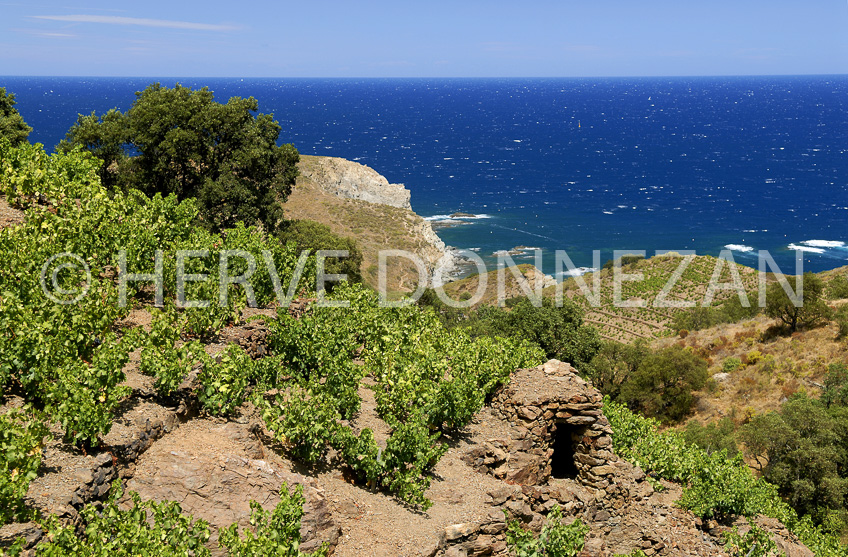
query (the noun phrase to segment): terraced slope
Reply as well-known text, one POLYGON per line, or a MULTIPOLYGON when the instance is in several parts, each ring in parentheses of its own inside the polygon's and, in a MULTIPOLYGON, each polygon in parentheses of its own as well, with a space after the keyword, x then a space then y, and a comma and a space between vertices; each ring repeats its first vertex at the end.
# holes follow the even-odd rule
MULTIPOLYGON (((744 288, 749 291, 757 289, 757 270, 710 256, 683 257, 676 254, 668 254, 625 265, 618 275, 613 268, 598 272, 599 296, 595 296, 595 274, 585 275, 582 279, 588 291, 581 290, 578 277, 569 279, 558 286, 549 286, 542 291, 545 296, 555 297, 561 294, 586 308, 585 320, 598 328, 604 338, 625 342, 641 338, 650 339, 663 337, 677 332, 668 328, 675 314, 686 309, 683 304, 691 305, 704 303, 707 292, 712 292, 712 305, 736 294, 728 289, 733 283, 734 270, 744 288), (719 273, 715 281, 716 287, 710 288, 710 282, 717 268, 719 273), (620 290, 616 293, 616 282, 620 283, 620 290)), ((445 286, 446 293, 456 299, 466 298, 475 292, 480 282, 480 276, 471 276, 445 286)), ((491 271, 487 277, 486 291, 481 303, 497 304, 498 271, 491 271)), ((510 272, 505 272, 505 298, 523 294, 518 283, 510 272)), ((518 267, 533 286, 541 275, 531 264, 518 267)), ((751 304, 757 304, 756 299, 751 299, 751 304)))

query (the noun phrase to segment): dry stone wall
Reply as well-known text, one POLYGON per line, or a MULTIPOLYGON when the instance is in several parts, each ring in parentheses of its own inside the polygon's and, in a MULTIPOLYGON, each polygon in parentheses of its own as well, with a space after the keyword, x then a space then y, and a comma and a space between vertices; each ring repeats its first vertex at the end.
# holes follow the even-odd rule
MULTIPOLYGON (((518 521, 533 532, 539 532, 555 504, 561 508, 566 522, 579 518, 591 528, 579 557, 611 557, 641 550, 646 555, 705 557, 727 557, 720 536, 730 527, 702 521, 676 504, 681 495, 681 486, 665 482, 663 491, 655 491, 642 471, 617 457, 612 450, 611 427, 602 412, 602 396, 590 384, 581 379, 570 365, 552 359, 540 367, 515 371, 509 384, 495 394, 489 419, 504 422, 490 430, 502 432, 499 438, 477 438, 464 456, 465 462, 482 472, 503 480, 502 487, 489 491, 490 514, 487 520, 449 525, 441 533, 438 543, 426 555, 442 557, 492 556, 506 557, 509 553, 505 537, 505 516, 518 521)), ((760 518, 758 522, 769 531, 785 555, 808 557, 812 554, 778 522, 760 518)))

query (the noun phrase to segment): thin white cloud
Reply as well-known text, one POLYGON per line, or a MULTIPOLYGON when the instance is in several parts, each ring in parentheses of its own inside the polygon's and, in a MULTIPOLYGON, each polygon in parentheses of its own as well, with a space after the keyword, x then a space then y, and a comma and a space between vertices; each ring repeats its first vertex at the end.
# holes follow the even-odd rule
POLYGON ((65 33, 37 32, 39 33, 34 33, 38 36, 49 38, 76 38, 77 35, 65 33))
POLYGON ((11 30, 16 32, 23 33, 34 36, 48 38, 77 38, 77 35, 69 33, 59 32, 54 32, 44 31, 37 29, 13 28, 11 30))
POLYGON ((90 15, 47 15, 45 16, 32 16, 37 19, 78 23, 95 23, 117 25, 129 25, 149 27, 168 28, 189 30, 212 31, 230 31, 238 29, 238 27, 230 25, 211 24, 180 21, 114 16, 90 15))

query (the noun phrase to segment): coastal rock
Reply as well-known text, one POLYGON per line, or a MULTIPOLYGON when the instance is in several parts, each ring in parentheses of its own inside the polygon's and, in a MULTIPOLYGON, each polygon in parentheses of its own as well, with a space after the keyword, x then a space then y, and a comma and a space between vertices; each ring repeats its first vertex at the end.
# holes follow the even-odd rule
MULTIPOLYGON (((410 192, 402 184, 390 184, 386 178, 367 166, 336 157, 301 156, 298 181, 285 206, 287 218, 313 220, 329 226, 334 233, 354 238, 363 254, 362 269, 364 280, 377 288, 379 252, 383 250, 403 250, 419 258, 426 272, 424 279, 428 286, 436 286, 452 280, 461 259, 457 252, 445 245, 433 230, 431 223, 412 211, 410 205, 410 192)), ((417 268, 411 261, 401 257, 392 257, 387 274, 388 290, 410 292, 417 288, 419 277, 417 268)))
POLYGON ((334 157, 322 157, 322 165, 300 165, 300 171, 304 176, 322 185, 325 190, 340 197, 359 200, 411 210, 410 199, 412 193, 401 184, 390 184, 387 179, 370 167, 345 159, 334 157))

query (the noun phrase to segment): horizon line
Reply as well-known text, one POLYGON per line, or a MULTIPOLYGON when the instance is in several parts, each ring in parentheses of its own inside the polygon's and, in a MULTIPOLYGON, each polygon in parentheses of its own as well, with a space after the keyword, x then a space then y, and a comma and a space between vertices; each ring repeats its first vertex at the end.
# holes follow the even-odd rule
POLYGON ((533 76, 393 76, 235 76, 187 75, 115 75, 51 74, 1 74, 0 78, 79 78, 162 79, 280 79, 303 80, 307 79, 366 80, 416 80, 433 79, 456 80, 527 79, 662 79, 721 78, 786 77, 848 77, 848 72, 843 73, 808 73, 764 74, 728 74, 632 75, 609 75, 533 76))

